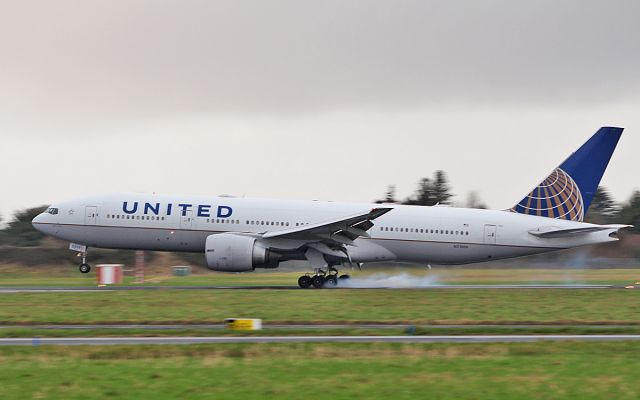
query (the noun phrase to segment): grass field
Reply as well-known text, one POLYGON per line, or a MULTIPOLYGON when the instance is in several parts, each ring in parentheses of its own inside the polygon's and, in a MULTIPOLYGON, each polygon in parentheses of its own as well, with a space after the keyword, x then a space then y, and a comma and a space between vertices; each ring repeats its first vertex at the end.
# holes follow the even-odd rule
MULTIPOLYGON (((640 342, 571 343, 540 342, 536 343, 487 344, 235 344, 168 346, 70 346, 0 347, 0 399, 176 399, 329 398, 333 399, 376 398, 499 399, 637 399, 640 395, 640 342)), ((414 290, 410 289, 312 290, 158 290, 147 291, 0 293, 0 325, 18 324, 24 327, 0 329, 0 337, 240 335, 403 335, 404 329, 272 329, 250 333, 189 328, 175 330, 107 329, 69 330, 33 328, 33 324, 184 323, 221 323, 225 317, 261 317, 266 324, 281 323, 396 323, 417 325, 415 334, 575 334, 640 333, 640 290, 530 290, 414 290), (510 327, 437 328, 420 326, 426 324, 480 324, 541 324, 550 326, 514 329, 510 327), (597 327, 556 326, 552 324, 603 324, 597 327), (625 324, 631 326, 617 327, 606 324, 625 324)), ((401 270, 355 273, 358 277, 370 278, 372 274, 407 274, 439 284, 497 284, 572 283, 626 284, 635 282, 635 270, 454 270, 401 270)), ((299 273, 277 273, 247 274, 200 274, 182 278, 154 273, 146 285, 294 285, 299 273)), ((17 270, 0 273, 0 286, 82 286, 95 284, 95 276, 83 276, 72 270, 17 270)))
POLYGON ((0 399, 62 398, 67 399, 259 399, 267 398, 386 399, 434 398, 439 399, 637 399, 640 395, 640 343, 615 342, 602 343, 456 344, 429 344, 399 345, 381 344, 245 345, 139 346, 0 348, 0 399))
POLYGON ((302 323, 355 323, 362 322, 427 324, 492 323, 496 324, 519 323, 613 323, 640 324, 640 291, 616 289, 594 290, 565 290, 559 289, 537 290, 458 290, 454 289, 422 290, 401 289, 392 290, 164 290, 142 291, 36 293, 4 293, 0 302, 0 324, 91 323, 219 323, 230 317, 261 318, 267 323, 287 322, 302 323))

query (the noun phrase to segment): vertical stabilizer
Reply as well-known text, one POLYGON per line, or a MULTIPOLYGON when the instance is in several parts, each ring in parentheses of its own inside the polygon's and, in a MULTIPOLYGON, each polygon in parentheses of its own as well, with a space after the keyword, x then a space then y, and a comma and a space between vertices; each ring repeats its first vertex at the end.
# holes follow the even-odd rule
POLYGON ((583 221, 589 207, 622 133, 624 128, 610 127, 602 127, 581 147, 557 168, 542 182, 510 210, 518 213, 570 220, 583 221))

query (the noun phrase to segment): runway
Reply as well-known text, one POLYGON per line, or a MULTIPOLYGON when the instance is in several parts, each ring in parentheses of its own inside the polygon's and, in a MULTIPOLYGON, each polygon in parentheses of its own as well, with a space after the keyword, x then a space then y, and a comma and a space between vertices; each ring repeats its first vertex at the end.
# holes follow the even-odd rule
MULTIPOLYGON (((154 285, 152 286, 110 286, 106 287, 88 286, 14 287, 0 287, 0 293, 35 293, 58 292, 99 292, 122 291, 167 290, 319 290, 317 289, 302 289, 297 286, 158 286, 154 285)), ((509 285, 453 285, 438 285, 413 287, 409 286, 395 287, 374 287, 340 288, 322 289, 325 290, 369 290, 373 289, 382 290, 393 290, 397 289, 410 290, 496 290, 545 289, 580 290, 629 289, 640 289, 640 285, 636 286, 610 285, 566 285, 544 284, 509 285)))
POLYGON ((622 341, 640 341, 640 335, 489 335, 485 336, 477 335, 464 335, 462 336, 280 336, 246 337, 215 336, 209 337, 99 337, 77 338, 12 338, 0 339, 0 346, 31 346, 54 345, 178 345, 203 344, 248 343, 505 343, 551 341, 578 341, 585 342, 622 341))

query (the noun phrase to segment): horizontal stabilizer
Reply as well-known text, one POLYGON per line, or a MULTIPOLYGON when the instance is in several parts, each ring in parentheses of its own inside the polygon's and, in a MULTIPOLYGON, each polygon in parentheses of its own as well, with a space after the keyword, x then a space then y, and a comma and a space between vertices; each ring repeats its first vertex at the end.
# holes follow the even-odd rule
POLYGON ((531 235, 542 238, 553 238, 568 237, 602 231, 608 230, 612 230, 616 231, 624 228, 633 227, 629 225, 595 225, 593 226, 583 227, 579 228, 565 229, 537 230, 533 231, 528 231, 531 235))

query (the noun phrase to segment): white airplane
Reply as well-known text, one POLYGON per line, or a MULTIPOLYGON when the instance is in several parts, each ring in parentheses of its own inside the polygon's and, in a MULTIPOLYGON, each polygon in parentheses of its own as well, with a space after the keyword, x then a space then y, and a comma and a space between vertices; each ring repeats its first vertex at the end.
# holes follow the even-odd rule
POLYGON ((71 242, 70 248, 82 252, 81 273, 91 271, 86 261, 87 247, 190 252, 204 253, 209 268, 218 271, 236 272, 251 271, 257 268, 277 268, 280 262, 291 260, 308 260, 315 272, 301 276, 298 282, 302 288, 335 286, 340 278, 335 266, 377 262, 399 262, 448 265, 470 263, 517 257, 617 240, 618 231, 629 225, 598 225, 582 222, 622 132, 622 128, 604 127, 510 210, 465 209, 442 206, 408 206, 404 205, 258 199, 221 196, 183 196, 123 193, 95 196, 54 204, 33 220, 33 226, 45 234, 71 242))

